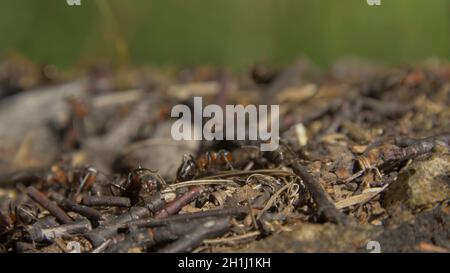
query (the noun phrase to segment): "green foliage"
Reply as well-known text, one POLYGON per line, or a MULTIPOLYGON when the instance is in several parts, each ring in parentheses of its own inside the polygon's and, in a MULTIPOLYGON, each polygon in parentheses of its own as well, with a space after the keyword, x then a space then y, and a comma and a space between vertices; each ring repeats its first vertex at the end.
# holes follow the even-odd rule
POLYGON ((382 0, 382 7, 369 7, 364 0, 193 0, 82 0, 82 7, 69 7, 64 0, 0 0, 0 50, 4 52, 13 51, 21 53, 35 61, 68 66, 90 57, 105 58, 120 62, 131 61, 135 63, 159 65, 170 64, 191 64, 208 63, 239 68, 245 67, 257 60, 269 60, 280 64, 291 62, 297 57, 308 56, 315 62, 325 65, 342 56, 357 55, 384 62, 393 63, 417 61, 430 57, 450 58, 450 2, 446 0, 398 0, 392 1, 382 0))

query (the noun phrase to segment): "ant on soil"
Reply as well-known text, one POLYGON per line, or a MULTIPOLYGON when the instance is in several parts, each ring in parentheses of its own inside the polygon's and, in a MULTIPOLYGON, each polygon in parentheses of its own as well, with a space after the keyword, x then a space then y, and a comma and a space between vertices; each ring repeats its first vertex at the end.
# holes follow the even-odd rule
POLYGON ((233 169, 233 156, 229 151, 225 150, 220 150, 217 152, 207 152, 199 156, 195 161, 192 155, 184 155, 182 164, 180 166, 177 171, 177 180, 180 181, 192 180, 195 177, 199 175, 208 173, 214 170, 227 168, 229 169, 233 169))

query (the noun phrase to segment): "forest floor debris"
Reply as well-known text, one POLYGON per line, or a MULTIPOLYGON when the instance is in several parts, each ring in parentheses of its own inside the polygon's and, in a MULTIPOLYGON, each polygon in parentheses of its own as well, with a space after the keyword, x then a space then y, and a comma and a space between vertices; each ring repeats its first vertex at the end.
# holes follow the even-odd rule
POLYGON ((63 84, 55 78, 12 89, 11 83, 20 82, 19 75, 3 75, 1 79, 0 116, 0 252, 70 252, 76 249, 82 252, 214 252, 243 251, 268 252, 366 252, 368 242, 378 241, 383 252, 448 252, 450 248, 449 226, 450 208, 450 64, 430 63, 395 69, 366 66, 363 74, 358 74, 357 67, 340 65, 323 74, 303 63, 294 65, 281 72, 273 71, 262 81, 256 72, 234 77, 220 69, 183 71, 183 77, 151 71, 121 75, 122 82, 118 84, 116 75, 98 78, 95 73, 82 80, 63 84), (179 103, 190 104, 192 97, 201 94, 205 103, 226 104, 280 104, 280 148, 272 152, 261 152, 255 143, 243 141, 202 141, 176 142, 170 136, 170 108, 179 103))

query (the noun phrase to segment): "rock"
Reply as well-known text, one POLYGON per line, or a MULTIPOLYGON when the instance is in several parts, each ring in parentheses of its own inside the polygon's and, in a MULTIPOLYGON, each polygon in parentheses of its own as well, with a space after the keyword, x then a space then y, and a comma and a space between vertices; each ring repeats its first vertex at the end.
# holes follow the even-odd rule
POLYGON ((424 243, 447 249, 447 252, 450 248, 450 208, 437 207, 431 211, 428 211, 418 214, 414 220, 403 223, 394 229, 390 229, 385 231, 376 239, 380 244, 382 252, 413 252, 424 251, 420 246, 424 243))
POLYGON ((87 155, 88 164, 93 166, 102 172, 108 173, 112 170, 110 168, 114 161, 119 155, 124 154, 124 150, 133 138, 137 136, 140 129, 144 126, 150 129, 152 120, 157 116, 159 108, 158 109, 159 97, 160 96, 154 95, 141 100, 140 102, 135 105, 131 113, 121 120, 115 123, 113 127, 105 134, 100 136, 90 136, 84 140, 84 151, 87 155))
POLYGON ((124 153, 118 160, 118 164, 119 168, 132 169, 140 166, 154 171, 158 171, 169 182, 175 179, 176 172, 183 159, 183 154, 196 154, 200 145, 200 141, 175 141, 171 135, 171 131, 172 121, 159 124, 152 138, 136 143, 130 145, 124 149, 124 153))
POLYGON ((56 133, 50 128, 49 124, 65 117, 68 113, 68 109, 66 99, 73 96, 81 96, 84 91, 84 81, 75 82, 54 87, 50 87, 32 90, 9 97, 0 102, 0 175, 4 175, 10 173, 18 172, 32 168, 45 168, 54 162, 59 154, 60 149, 56 133))
POLYGON ((291 231, 278 233, 266 239, 252 243, 240 251, 243 252, 288 252, 292 253, 301 252, 366 252, 365 248, 368 242, 379 235, 380 229, 367 225, 350 226, 346 227, 329 224, 322 224, 302 223, 290 227, 291 231))
POLYGON ((450 171, 450 154, 436 154, 417 160, 401 171, 396 181, 390 186, 386 192, 384 199, 385 206, 389 208, 395 205, 402 204, 411 209, 419 209, 432 206, 432 205, 450 198, 450 181, 449 177, 450 171))
POLYGON ((70 97, 82 96, 85 90, 85 81, 74 82, 54 87, 49 87, 32 90, 5 99, 0 102, 0 142, 12 138, 19 141, 24 137, 26 133, 37 128, 47 126, 49 122, 54 121, 63 116, 67 115, 68 111, 67 103, 66 99, 70 97))

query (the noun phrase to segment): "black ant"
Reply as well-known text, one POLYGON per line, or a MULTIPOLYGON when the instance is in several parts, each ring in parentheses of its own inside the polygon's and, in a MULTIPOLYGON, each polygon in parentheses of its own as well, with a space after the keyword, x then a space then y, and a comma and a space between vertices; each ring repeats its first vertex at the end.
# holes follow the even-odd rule
POLYGON ((130 172, 126 180, 121 185, 113 184, 109 184, 121 190, 121 195, 131 198, 132 205, 138 203, 143 197, 151 195, 152 193, 160 191, 162 188, 166 187, 166 183, 162 177, 156 172, 148 169, 142 168, 138 168, 130 172))

